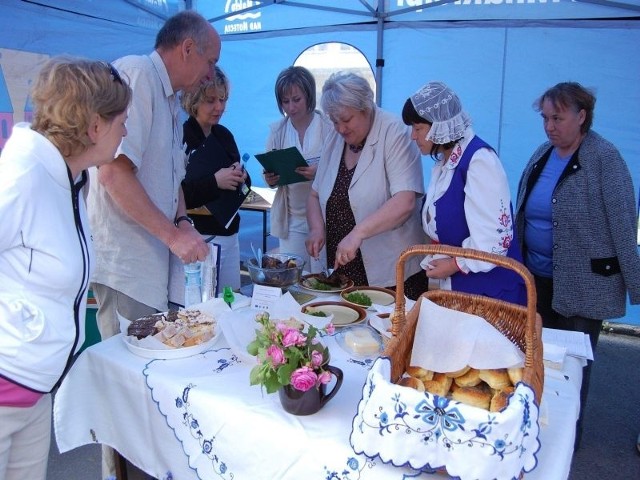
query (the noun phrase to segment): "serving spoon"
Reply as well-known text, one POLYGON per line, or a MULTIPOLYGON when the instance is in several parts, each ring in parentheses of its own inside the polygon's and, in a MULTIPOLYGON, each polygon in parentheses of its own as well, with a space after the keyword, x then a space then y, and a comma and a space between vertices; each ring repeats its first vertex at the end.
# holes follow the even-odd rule
POLYGON ((257 265, 256 266, 260 269, 257 273, 257 279, 261 282, 263 282, 266 278, 266 277, 263 271, 261 270, 263 266, 262 263, 262 257, 263 257, 261 248, 260 247, 256 250, 253 244, 251 243, 250 245, 254 255, 257 265))

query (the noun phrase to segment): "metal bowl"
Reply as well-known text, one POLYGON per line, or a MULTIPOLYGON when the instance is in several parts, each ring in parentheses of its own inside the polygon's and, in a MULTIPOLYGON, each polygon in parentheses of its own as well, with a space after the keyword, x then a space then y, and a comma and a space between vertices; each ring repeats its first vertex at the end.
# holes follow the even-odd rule
POLYGON ((246 263, 247 268, 251 279, 254 284, 279 287, 284 288, 291 286, 299 282, 305 261, 302 257, 293 254, 281 253, 271 253, 262 255, 264 264, 264 257, 269 257, 285 264, 291 261, 295 262, 295 266, 285 266, 278 268, 263 268, 259 266, 256 258, 249 258, 246 263))

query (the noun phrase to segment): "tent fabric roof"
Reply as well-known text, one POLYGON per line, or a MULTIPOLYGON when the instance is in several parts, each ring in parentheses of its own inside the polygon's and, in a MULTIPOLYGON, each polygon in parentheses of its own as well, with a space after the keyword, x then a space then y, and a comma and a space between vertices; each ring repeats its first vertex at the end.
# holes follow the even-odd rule
POLYGON ((233 22, 260 22, 259 30, 277 30, 334 24, 345 24, 370 22, 468 20, 596 19, 640 16, 640 6, 632 0, 424 0, 389 0, 385 1, 365 0, 227 0, 223 2, 200 1, 194 3, 196 9, 209 19, 224 34, 246 33, 257 30, 249 25, 247 32, 240 28, 229 28, 233 22))

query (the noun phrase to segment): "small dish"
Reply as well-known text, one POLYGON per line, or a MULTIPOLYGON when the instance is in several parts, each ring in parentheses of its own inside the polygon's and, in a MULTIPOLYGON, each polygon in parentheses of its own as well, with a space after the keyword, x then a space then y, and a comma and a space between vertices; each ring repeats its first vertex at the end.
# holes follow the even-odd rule
POLYGON ((362 307, 356 305, 340 302, 326 301, 324 302, 317 302, 306 305, 301 309, 302 313, 309 315, 313 312, 322 311, 328 316, 332 315, 333 317, 332 323, 336 327, 340 327, 357 324, 362 322, 366 319, 367 313, 362 307))
POLYGON ((363 325, 358 325, 342 329, 336 336, 336 341, 341 348, 346 351, 349 355, 360 358, 367 358, 378 357, 383 350, 383 342, 379 333, 369 326, 363 325))
POLYGON ((314 279, 315 279, 322 274, 315 273, 302 276, 299 285, 304 289, 319 293, 338 293, 347 288, 354 287, 354 282, 349 279, 345 282, 339 287, 334 287, 326 285, 327 288, 318 288, 314 279))
POLYGON ((373 309, 372 306, 365 306, 348 300, 347 296, 356 292, 361 293, 367 296, 371 299, 372 304, 376 304, 386 306, 393 304, 395 301, 395 291, 388 289, 379 287, 367 286, 355 286, 344 290, 340 294, 344 301, 350 304, 371 310, 373 309))

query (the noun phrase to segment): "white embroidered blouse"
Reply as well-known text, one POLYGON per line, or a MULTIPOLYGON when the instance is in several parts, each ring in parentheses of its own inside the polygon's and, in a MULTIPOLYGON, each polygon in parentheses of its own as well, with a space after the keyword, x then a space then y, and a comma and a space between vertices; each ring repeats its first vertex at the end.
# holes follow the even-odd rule
MULTIPOLYGON (((475 152, 469 165, 464 191, 465 195, 464 209, 470 234, 462 243, 462 247, 480 250, 492 253, 506 255, 508 246, 505 242, 505 234, 509 242, 513 237, 513 220, 510 207, 511 198, 507 177, 501 162, 495 152, 484 147, 475 152)), ((472 128, 467 128, 463 139, 454 148, 448 160, 437 161, 432 170, 422 214, 422 222, 425 233, 434 241, 439 241, 436 225, 437 202, 448 189, 457 165, 469 143, 475 134, 472 128)), ((471 259, 455 258, 460 270, 465 273, 490 271, 495 265, 471 259)), ((440 288, 450 289, 450 278, 440 281, 440 288)), ((425 269, 433 257, 427 255, 420 265, 425 269)))

